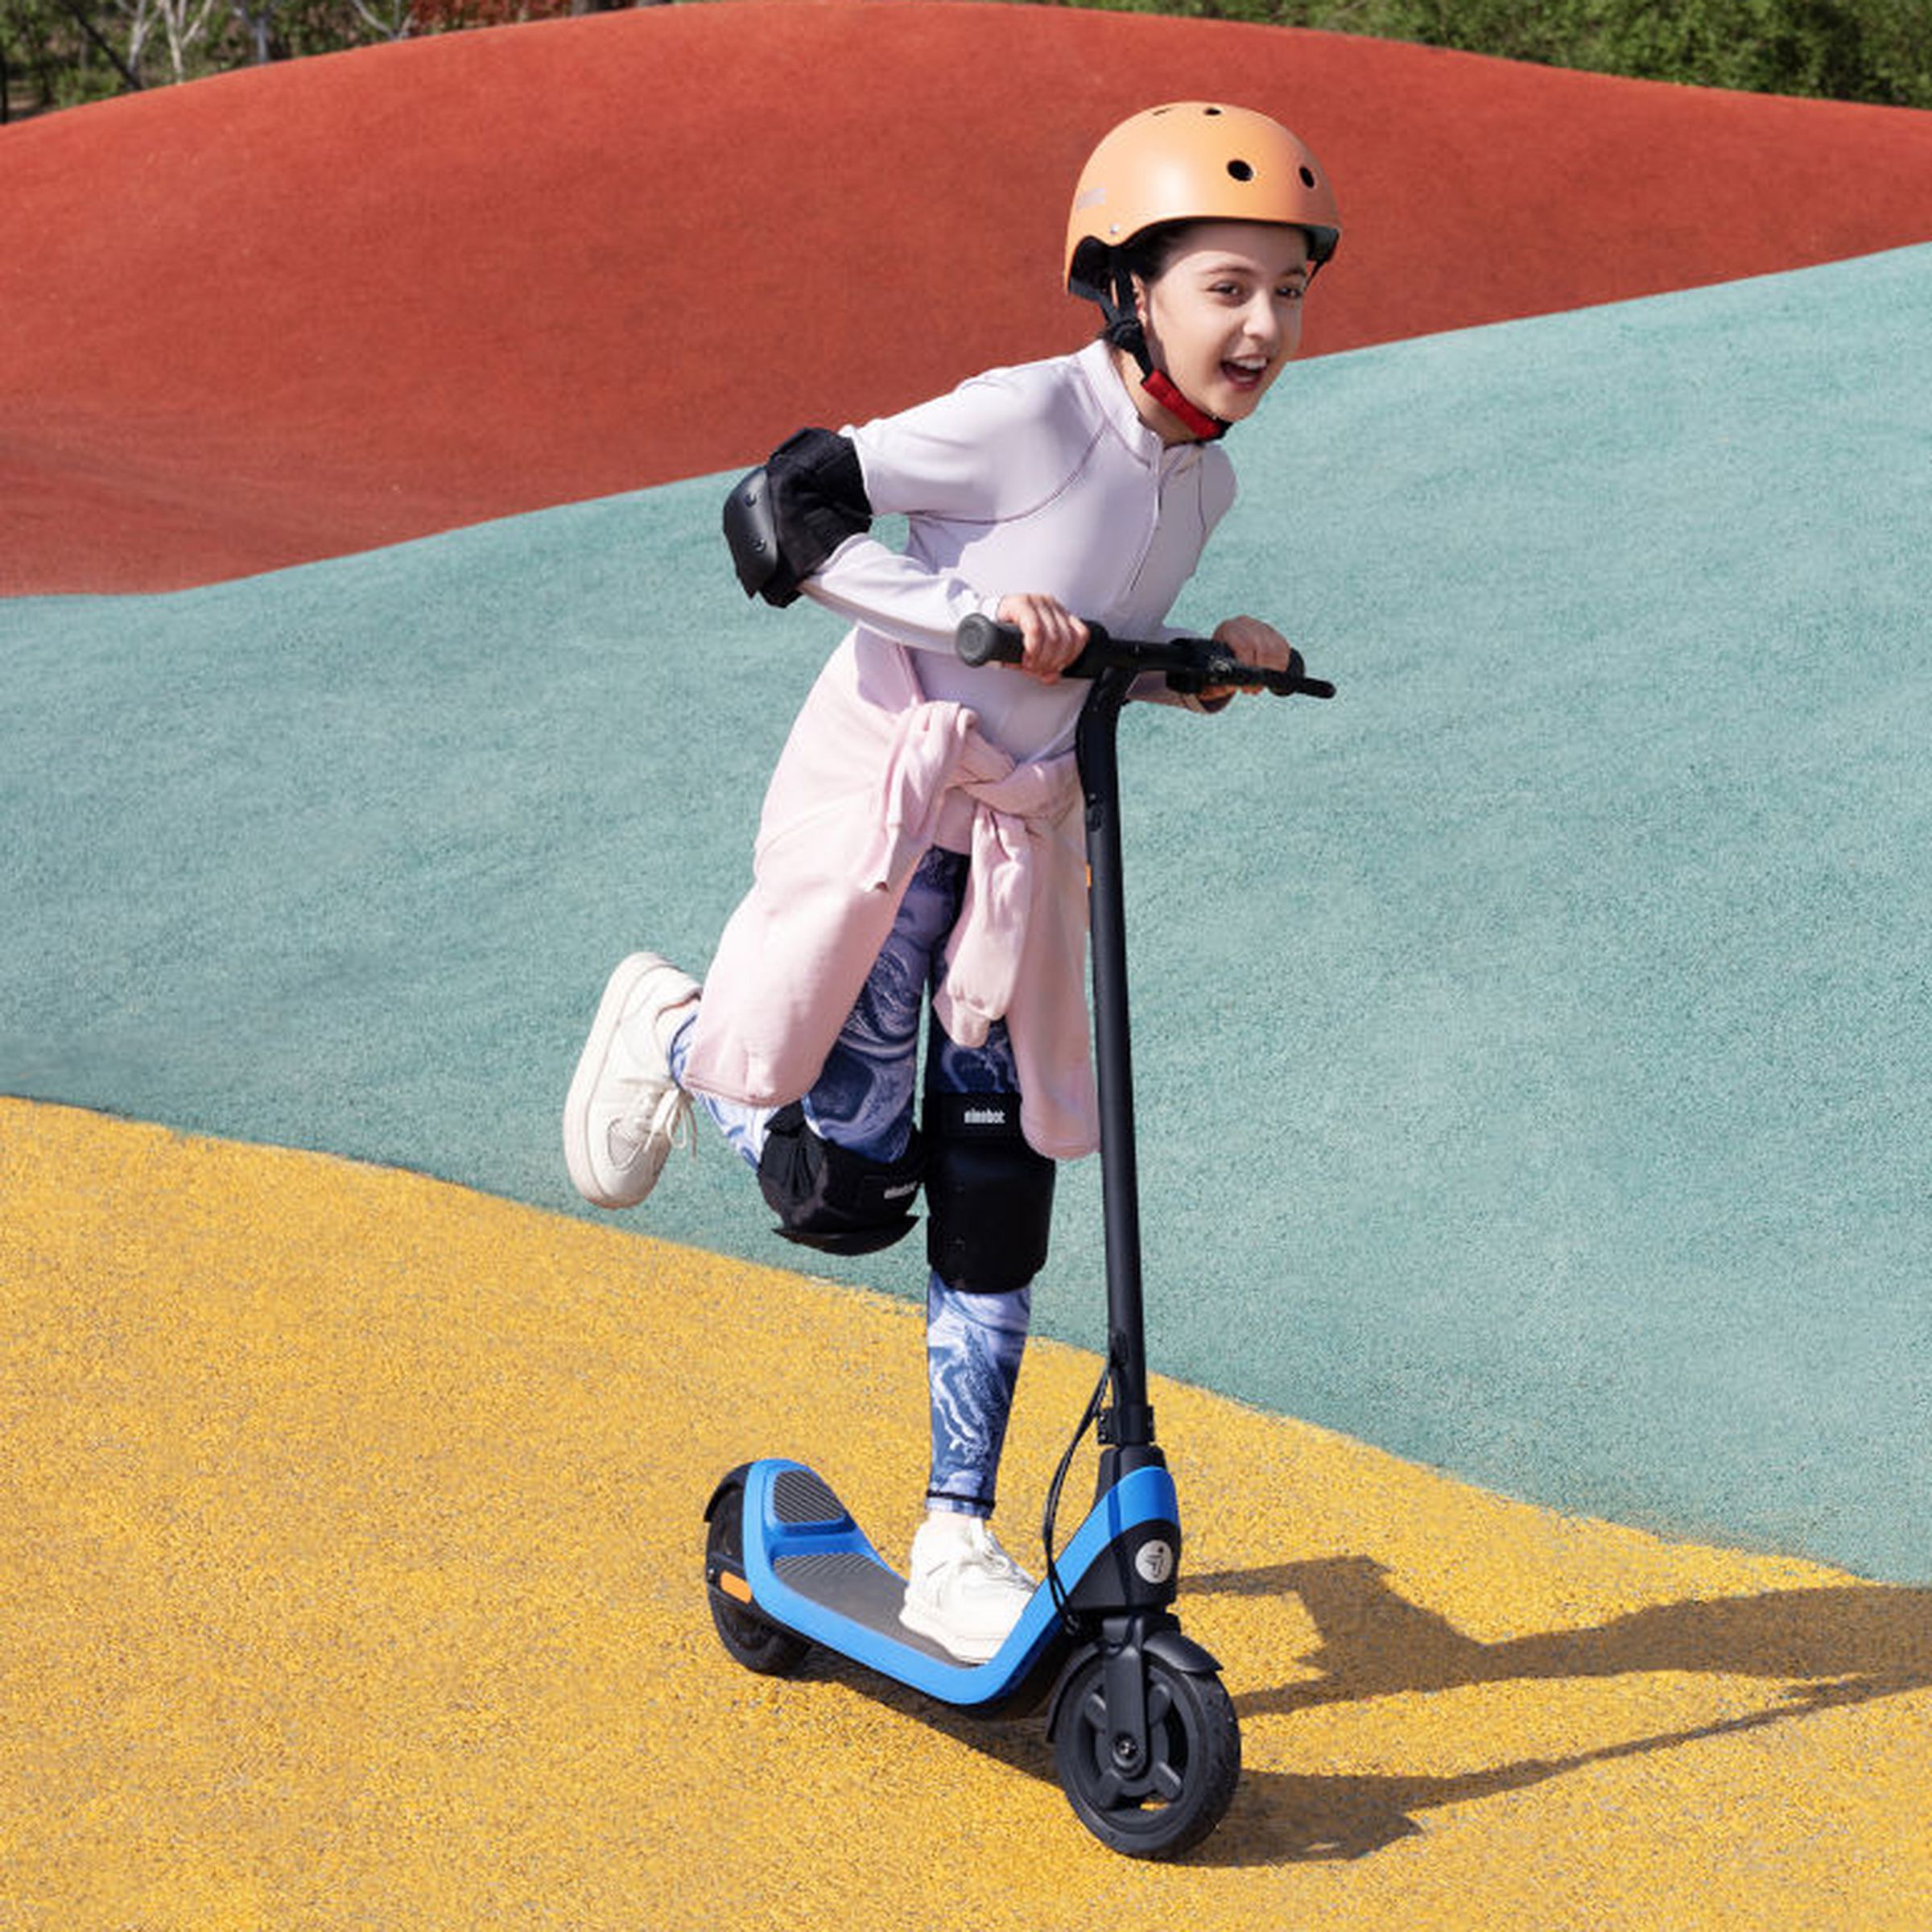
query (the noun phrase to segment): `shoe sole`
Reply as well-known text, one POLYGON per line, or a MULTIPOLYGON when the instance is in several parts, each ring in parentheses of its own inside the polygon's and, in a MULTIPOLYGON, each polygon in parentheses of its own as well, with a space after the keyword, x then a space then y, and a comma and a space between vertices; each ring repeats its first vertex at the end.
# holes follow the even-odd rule
POLYGON ((613 1196, 599 1179, 595 1170, 590 1139, 590 1105, 613 1047, 623 1011, 637 985, 649 972, 670 964, 654 954, 638 952, 621 962, 607 984, 567 1095, 563 1120, 564 1151, 571 1180, 580 1195, 591 1204, 614 1211, 636 1206, 648 1196, 658 1177, 653 1174, 642 1191, 628 1197, 613 1196))

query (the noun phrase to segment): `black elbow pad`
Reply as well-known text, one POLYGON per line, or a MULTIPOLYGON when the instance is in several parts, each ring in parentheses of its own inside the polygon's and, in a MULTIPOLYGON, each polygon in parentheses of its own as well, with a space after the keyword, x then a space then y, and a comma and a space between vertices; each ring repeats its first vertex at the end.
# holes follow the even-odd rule
POLYGON ((777 607, 795 601, 803 582, 815 572, 842 543, 870 527, 872 514, 857 449, 848 438, 823 429, 807 427, 786 440, 762 466, 747 473, 727 496, 723 516, 724 530, 739 580, 748 596, 761 596, 777 607))

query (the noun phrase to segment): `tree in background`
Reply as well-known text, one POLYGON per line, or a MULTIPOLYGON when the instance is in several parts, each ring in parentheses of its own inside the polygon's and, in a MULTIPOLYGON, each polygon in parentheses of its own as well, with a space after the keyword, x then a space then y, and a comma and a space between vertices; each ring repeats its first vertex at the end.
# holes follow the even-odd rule
MULTIPOLYGON (((1636 77, 1748 91, 1814 96, 1932 109, 1932 0, 1674 0, 1666 7, 1652 0, 1061 0, 1062 4, 1327 29, 1636 77)), ((0 118, 241 66, 436 32, 588 13, 625 6, 631 0, 0 0, 0 118)))
POLYGON ((1654 0, 1070 0, 1105 9, 1344 31, 1620 76, 1710 87, 1932 108, 1932 0, 1677 0, 1660 7, 1654 0))

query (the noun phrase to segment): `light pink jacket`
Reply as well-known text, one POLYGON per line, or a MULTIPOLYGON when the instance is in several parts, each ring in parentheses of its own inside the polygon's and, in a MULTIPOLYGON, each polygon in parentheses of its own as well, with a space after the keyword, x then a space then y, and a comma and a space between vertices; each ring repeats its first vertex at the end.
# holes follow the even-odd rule
POLYGON ((994 1018, 1007 1021, 1022 1099, 1022 1127, 1030 1146, 1052 1158, 1077 1158, 1098 1144, 1084 980, 1086 927, 1080 786, 1071 752, 1038 762, 1018 762, 985 739, 973 711, 956 702, 927 700, 903 647, 876 636, 847 638, 816 682, 795 723, 764 803, 751 890, 728 922, 706 980, 684 1077, 689 1087, 755 1104, 783 1104, 813 1084, 879 953, 919 858, 934 843, 971 853, 967 898, 947 945, 945 980, 934 1006, 948 1035, 964 1046, 981 1045, 994 1018))

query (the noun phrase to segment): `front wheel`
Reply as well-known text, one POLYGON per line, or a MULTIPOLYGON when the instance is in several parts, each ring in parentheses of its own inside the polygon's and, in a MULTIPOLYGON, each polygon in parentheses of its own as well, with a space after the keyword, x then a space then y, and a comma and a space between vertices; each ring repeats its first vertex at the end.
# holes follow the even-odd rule
POLYGON ((1117 1739, 1108 1717, 1104 1659, 1096 1654, 1080 1667, 1062 1699, 1054 1736, 1057 1771, 1064 1791, 1081 1822, 1108 1847, 1128 1856, 1154 1860, 1176 1857, 1205 1839, 1225 1814, 1238 1781, 1241 1756, 1238 1722, 1231 1699, 1218 1676, 1188 1674, 1150 1655, 1145 1661, 1147 1752, 1145 1763, 1137 1763, 1132 1740, 1117 1739))
POLYGON ((743 1589, 743 1488, 735 1480, 717 1494, 708 1517, 705 1554, 707 1594, 716 1632, 726 1650, 741 1665, 762 1675, 787 1676, 798 1670, 811 1648, 807 1642, 766 1620, 733 1588, 743 1589))

